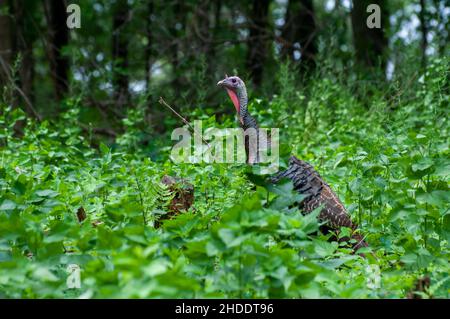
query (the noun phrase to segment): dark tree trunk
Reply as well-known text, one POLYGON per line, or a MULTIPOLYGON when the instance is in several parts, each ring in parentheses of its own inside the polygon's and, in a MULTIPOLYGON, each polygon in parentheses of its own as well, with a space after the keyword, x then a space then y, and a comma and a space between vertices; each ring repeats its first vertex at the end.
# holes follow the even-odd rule
POLYGON ((14 6, 16 30, 16 51, 21 53, 22 58, 19 71, 19 86, 30 103, 32 103, 34 99, 33 88, 34 72, 34 68, 33 45, 35 37, 30 19, 29 18, 29 14, 26 14, 26 10, 31 9, 27 6, 31 5, 26 0, 16 0, 14 6))
POLYGON ((315 68, 315 57, 317 53, 316 34, 317 33, 315 19, 315 13, 312 0, 290 0, 288 4, 285 20, 285 24, 282 31, 282 37, 285 41, 281 52, 282 56, 295 59, 295 52, 300 53, 302 67, 309 70, 315 68))
POLYGON ((198 39, 198 48, 197 52, 203 55, 206 60, 207 70, 207 75, 214 71, 213 70, 214 64, 213 66, 212 45, 213 33, 215 30, 212 32, 210 24, 211 23, 210 14, 212 10, 212 1, 206 0, 200 3, 197 7, 195 11, 195 22, 194 26, 195 34, 198 39))
POLYGON ((210 38, 211 43, 209 45, 209 51, 208 53, 209 57, 207 62, 208 64, 208 74, 215 80, 215 76, 214 72, 216 68, 215 60, 216 56, 216 48, 213 42, 214 42, 215 39, 218 39, 221 26, 221 21, 222 1, 220 0, 216 0, 214 3, 214 20, 213 33, 212 38, 210 38))
POLYGON ((112 50, 113 68, 112 79, 114 94, 114 98, 116 102, 116 106, 121 110, 129 102, 129 93, 128 89, 129 85, 128 70, 128 36, 125 31, 125 28, 129 18, 129 8, 127 0, 118 0, 113 9, 113 23, 112 46, 112 50))
POLYGON ((35 3, 24 0, 14 0, 4 1, 0 0, 0 9, 9 11, 9 16, 0 16, 0 54, 1 58, 0 63, 0 86, 7 85, 8 90, 2 92, 4 101, 14 106, 23 105, 27 113, 40 120, 40 116, 33 107, 33 83, 34 75, 33 42, 35 38, 34 33, 34 29, 30 28, 30 15, 25 13, 27 9, 32 10, 35 3), (15 74, 11 74, 14 68, 15 74), (17 65, 14 64, 18 61, 17 65))
POLYGON ((4 99, 5 98, 3 95, 3 86, 7 85, 11 77, 11 73, 10 70, 12 63, 14 51, 13 47, 12 24, 11 18, 7 14, 10 9, 6 0, 0 0, 0 8, 5 14, 0 15, 0 93, 4 99))
POLYGON ((422 34, 421 44, 422 58, 422 67, 425 68, 426 66, 426 52, 428 44, 427 38, 428 32, 428 27, 426 21, 427 21, 426 16, 426 5, 424 0, 420 0, 420 4, 421 8, 419 15, 421 32, 422 34))
POLYGON ((195 19, 194 30, 195 34, 198 38, 198 42, 199 46, 198 48, 201 53, 207 56, 210 50, 210 40, 211 35, 210 28, 210 17, 209 15, 211 10, 212 4, 210 0, 205 0, 198 5, 195 10, 195 19))
POLYGON ((269 11, 270 0, 253 0, 252 8, 249 19, 250 24, 250 28, 248 44, 248 49, 247 66, 250 72, 250 75, 256 87, 261 85, 263 77, 264 64, 266 60, 268 51, 268 42, 270 34, 268 32, 270 27, 268 15, 269 11))
MULTIPOLYGON (((214 38, 217 38, 218 35, 221 27, 221 16, 222 6, 222 2, 221 0, 217 0, 215 3, 214 22, 214 38)), ((213 45, 212 50, 215 50, 215 48, 213 45)))
POLYGON ((222 5, 220 0, 215 1, 209 0, 205 0, 200 3, 195 10, 194 33, 196 37, 198 47, 196 51, 204 57, 205 66, 206 70, 205 77, 209 80, 213 81, 215 78, 215 73, 217 66, 215 62, 216 60, 216 49, 214 45, 214 40, 217 39, 220 26, 220 13, 222 5))
POLYGON ((339 10, 341 8, 341 4, 340 0, 335 0, 334 6, 335 10, 339 10))
POLYGON ((172 7, 173 17, 172 15, 171 25, 169 29, 170 35, 169 43, 170 50, 169 54, 173 71, 173 83, 172 83, 176 90, 182 89, 183 85, 183 73, 181 69, 182 67, 180 57, 180 53, 182 52, 183 48, 182 36, 186 28, 187 6, 183 1, 177 1, 172 7))
POLYGON ((384 70, 386 63, 385 50, 388 44, 385 31, 388 26, 388 18, 387 1, 383 0, 355 0, 353 4, 351 15, 355 51, 357 62, 362 65, 368 67, 372 67, 381 66, 384 70), (366 13, 367 7, 371 4, 377 4, 381 10, 381 28, 369 28, 367 25, 367 19, 371 13, 366 13))
POLYGON ((153 51, 152 49, 154 40, 153 38, 152 25, 152 21, 154 10, 154 0, 148 1, 147 10, 146 29, 147 45, 145 49, 146 76, 146 81, 147 93, 150 91, 151 71, 153 63, 153 51))
POLYGON ((50 35, 49 47, 51 74, 54 83, 56 100, 60 101, 65 96, 68 90, 68 86, 69 82, 68 78, 69 72, 69 61, 67 57, 63 55, 62 49, 69 44, 69 31, 66 24, 67 13, 66 12, 66 5, 64 0, 47 0, 46 5, 47 17, 50 35))

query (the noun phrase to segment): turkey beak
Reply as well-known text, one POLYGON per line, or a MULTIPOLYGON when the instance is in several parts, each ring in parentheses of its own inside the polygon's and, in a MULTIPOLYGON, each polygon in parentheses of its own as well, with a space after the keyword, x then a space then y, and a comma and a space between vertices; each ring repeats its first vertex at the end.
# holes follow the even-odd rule
POLYGON ((217 85, 218 86, 223 86, 224 85, 224 81, 226 80, 222 80, 218 82, 217 85))

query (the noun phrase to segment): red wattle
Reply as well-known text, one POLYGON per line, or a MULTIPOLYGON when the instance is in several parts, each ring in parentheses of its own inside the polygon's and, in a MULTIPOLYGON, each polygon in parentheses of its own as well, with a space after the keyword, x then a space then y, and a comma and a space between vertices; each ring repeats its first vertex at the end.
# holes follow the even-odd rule
POLYGON ((239 115, 240 112, 240 105, 239 100, 237 94, 233 91, 227 88, 226 90, 235 107, 239 115))

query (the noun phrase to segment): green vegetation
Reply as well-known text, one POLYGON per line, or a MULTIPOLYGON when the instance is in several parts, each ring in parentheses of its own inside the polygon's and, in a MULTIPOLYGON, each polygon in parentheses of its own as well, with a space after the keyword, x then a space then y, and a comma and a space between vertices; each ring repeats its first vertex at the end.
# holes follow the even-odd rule
MULTIPOLYGON (((0 118, 0 297, 41 298, 82 297, 86 298, 221 297, 231 298, 288 297, 405 298, 418 278, 429 276, 431 285, 421 297, 446 298, 450 296, 449 126, 448 121, 449 102, 448 59, 434 59, 423 75, 374 84, 356 80, 344 80, 334 71, 324 68, 301 89, 292 85, 297 81, 289 78, 291 67, 284 65, 278 73, 278 95, 270 99, 254 96, 249 107, 264 127, 279 127, 283 144, 301 158, 313 164, 344 202, 353 219, 360 225, 370 245, 366 258, 352 254, 349 248, 327 240, 330 235, 317 234, 318 224, 314 213, 303 217, 296 208, 288 208, 301 196, 291 192, 292 185, 286 184, 275 187, 250 182, 247 165, 173 164, 168 158, 171 145, 170 130, 158 136, 145 131, 145 105, 130 109, 123 120, 124 132, 113 141, 99 140, 91 127, 80 126, 83 106, 78 98, 66 99, 68 111, 61 113, 57 119, 38 121, 26 117, 20 109, 2 104, 0 118), (154 221, 165 212, 174 194, 160 181, 165 174, 185 178, 195 186, 195 204, 186 212, 164 221, 159 229, 154 227, 154 221), (68 264, 77 264, 81 269, 81 289, 69 289, 66 284, 68 264), (88 218, 80 222, 77 213, 82 206, 88 218)), ((190 114, 190 119, 203 118, 203 126, 231 127, 236 125, 229 115, 207 118, 207 104, 198 111, 190 114)), ((166 125, 175 126, 177 120, 167 114, 166 125)), ((283 159, 287 160, 289 152, 283 151, 283 159)), ((227 104, 222 109, 233 108, 227 104)))

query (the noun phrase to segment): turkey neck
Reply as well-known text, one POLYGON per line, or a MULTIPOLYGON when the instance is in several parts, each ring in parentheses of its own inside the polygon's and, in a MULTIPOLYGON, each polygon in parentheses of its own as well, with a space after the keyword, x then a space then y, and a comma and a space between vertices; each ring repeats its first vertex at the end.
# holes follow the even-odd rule
MULTIPOLYGON (((237 93, 239 101, 239 111, 240 125, 244 131, 244 134, 247 134, 246 130, 251 128, 255 130, 256 136, 256 140, 252 139, 247 136, 244 141, 247 160, 247 164, 254 164, 259 162, 261 158, 259 152, 261 148, 266 148, 270 147, 270 138, 264 135, 260 136, 260 133, 258 125, 255 119, 251 115, 248 111, 247 105, 248 103, 248 99, 246 89, 244 85, 237 93), (256 145, 250 145, 250 143, 256 143, 256 145)), ((255 133, 249 132, 250 136, 255 133)))
POLYGON ((240 105, 240 110, 239 115, 241 122, 241 127, 245 130, 249 128, 259 129, 256 121, 250 114, 247 107, 248 101, 247 92, 245 87, 244 85, 237 93, 240 105))

